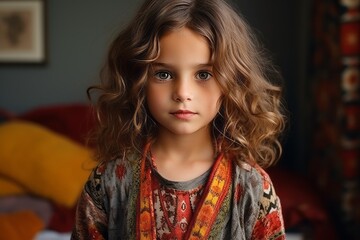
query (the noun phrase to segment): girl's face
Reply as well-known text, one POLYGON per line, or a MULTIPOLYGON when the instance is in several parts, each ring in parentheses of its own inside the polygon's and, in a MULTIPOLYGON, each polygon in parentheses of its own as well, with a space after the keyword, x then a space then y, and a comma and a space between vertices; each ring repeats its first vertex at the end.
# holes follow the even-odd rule
POLYGON ((147 87, 147 101, 148 107, 152 115, 160 126, 158 130, 169 132, 176 135, 186 135, 204 131, 207 135, 209 132, 209 124, 216 115, 219 109, 220 105, 221 90, 213 76, 210 50, 206 39, 200 35, 187 28, 181 28, 181 29, 169 32, 160 38, 160 56, 152 65, 147 87))

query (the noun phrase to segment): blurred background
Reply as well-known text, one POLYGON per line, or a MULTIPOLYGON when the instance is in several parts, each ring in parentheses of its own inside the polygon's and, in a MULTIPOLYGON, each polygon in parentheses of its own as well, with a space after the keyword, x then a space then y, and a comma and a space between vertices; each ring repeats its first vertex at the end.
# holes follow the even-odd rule
MULTIPOLYGON (((360 219, 359 177, 360 173, 360 99, 359 60, 360 32, 360 0, 275 0, 271 1, 253 0, 232 0, 233 4, 240 10, 270 53, 276 65, 278 65, 284 78, 286 106, 289 112, 289 125, 283 141, 284 153, 274 172, 280 170, 288 175, 274 183, 282 190, 281 184, 288 183, 292 194, 298 196, 296 207, 302 206, 301 199, 310 199, 309 194, 314 194, 326 211, 326 226, 336 230, 333 236, 339 239, 359 239, 360 219)), ((38 107, 64 104, 87 103, 86 88, 98 81, 99 71, 111 39, 129 20, 142 1, 105 0, 100 2, 95 0, 79 1, 65 0, 61 1, 47 0, 45 12, 46 20, 46 61, 42 64, 9 64, 0 62, 0 108, 15 114, 22 114, 38 107)), ((300 212, 306 220, 303 226, 308 229, 313 223, 311 217, 313 212, 300 212)), ((286 196, 282 201, 285 206, 290 197, 286 196)))

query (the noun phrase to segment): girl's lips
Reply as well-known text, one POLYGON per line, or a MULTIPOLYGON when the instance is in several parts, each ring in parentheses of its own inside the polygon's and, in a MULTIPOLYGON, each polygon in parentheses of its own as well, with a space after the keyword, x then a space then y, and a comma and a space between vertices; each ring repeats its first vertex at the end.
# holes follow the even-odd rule
POLYGON ((188 120, 192 118, 196 113, 192 112, 193 111, 183 110, 177 110, 179 111, 171 112, 172 115, 181 120, 188 120))

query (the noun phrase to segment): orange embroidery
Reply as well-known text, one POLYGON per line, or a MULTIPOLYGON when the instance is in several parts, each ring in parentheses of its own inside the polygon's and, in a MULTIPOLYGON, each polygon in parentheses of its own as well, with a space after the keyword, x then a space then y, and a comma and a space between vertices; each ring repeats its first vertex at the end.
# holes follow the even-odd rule
MULTIPOLYGON (((140 194, 140 200, 139 198, 140 206, 140 214, 138 222, 138 227, 140 232, 139 239, 156 239, 155 228, 153 219, 154 215, 154 212, 152 204, 151 173, 150 167, 146 172, 146 159, 144 156, 141 163, 141 171, 140 194)), ((145 149, 145 153, 147 152, 149 145, 145 149)), ((146 154, 143 155, 146 156, 146 154)))
POLYGON ((223 201, 228 191, 231 182, 232 170, 232 166, 230 162, 226 158, 221 155, 214 165, 214 168, 209 180, 209 184, 207 187, 208 191, 204 192, 205 196, 199 206, 199 210, 195 216, 194 224, 191 230, 190 234, 189 239, 206 239, 210 233, 211 227, 215 221, 217 215, 223 201))
MULTIPOLYGON (((206 239, 210 233, 224 199, 228 192, 230 187, 232 174, 232 163, 229 161, 221 154, 216 160, 209 178, 208 183, 204 190, 203 196, 199 203, 197 209, 189 226, 185 239, 206 239)), ((139 231, 137 235, 137 239, 156 239, 156 230, 154 216, 154 209, 152 195, 151 167, 147 165, 146 157, 149 147, 149 143, 145 148, 144 156, 141 163, 141 171, 139 204, 139 208, 137 224, 139 231)))

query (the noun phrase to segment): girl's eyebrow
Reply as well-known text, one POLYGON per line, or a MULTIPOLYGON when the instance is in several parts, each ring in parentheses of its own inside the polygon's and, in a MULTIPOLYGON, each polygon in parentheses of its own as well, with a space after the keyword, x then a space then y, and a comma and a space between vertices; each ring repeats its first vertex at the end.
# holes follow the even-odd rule
MULTIPOLYGON (((153 65, 151 66, 156 67, 172 68, 176 68, 177 67, 171 64, 159 62, 155 62, 151 64, 153 65)), ((212 68, 213 66, 213 64, 211 63, 203 63, 205 64, 199 63, 201 64, 196 64, 192 67, 197 68, 212 68)))

